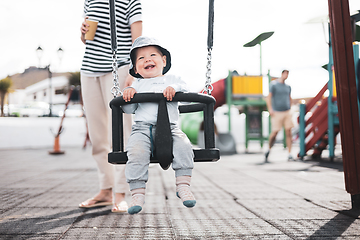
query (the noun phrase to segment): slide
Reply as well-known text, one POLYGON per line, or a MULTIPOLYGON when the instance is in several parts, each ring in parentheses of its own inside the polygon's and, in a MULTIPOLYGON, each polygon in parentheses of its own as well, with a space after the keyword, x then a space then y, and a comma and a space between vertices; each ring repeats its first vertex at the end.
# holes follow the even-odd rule
MULTIPOLYGON (((312 158, 320 158, 323 150, 327 148, 329 135, 328 116, 328 97, 324 98, 323 97, 324 92, 327 90, 327 83, 316 96, 307 103, 304 109, 299 111, 304 111, 303 116, 307 115, 307 113, 310 113, 308 118, 304 119, 305 123, 305 126, 299 128, 299 134, 303 133, 305 138, 303 139, 300 138, 300 150, 299 157, 303 158, 310 149, 313 149, 312 158)), ((334 137, 336 142, 336 136, 339 132, 339 128, 338 124, 334 124, 333 129, 334 137)), ((333 97, 332 102, 336 101, 336 97, 333 97)), ((300 122, 300 118, 298 118, 299 124, 300 122)), ((333 104, 332 108, 335 108, 333 104)), ((333 117, 337 118, 336 116, 333 117)))
POLYGON ((227 79, 222 79, 217 81, 212 84, 213 88, 213 90, 211 94, 216 100, 216 103, 214 109, 215 110, 219 107, 226 103, 226 89, 225 80, 227 79))
MULTIPOLYGON (((196 112, 194 113, 183 114, 181 117, 181 127, 182 131, 186 134, 191 142, 199 147, 204 148, 204 134, 201 126, 203 121, 203 112, 196 112)), ((227 155, 236 154, 236 143, 234 137, 229 133, 217 133, 215 125, 215 145, 220 151, 220 155, 227 155)), ((222 79, 217 81, 212 84, 213 90, 211 95, 216 99, 216 103, 214 107, 214 110, 219 107, 226 103, 226 98, 225 91, 226 93, 225 80, 227 79, 222 79)))

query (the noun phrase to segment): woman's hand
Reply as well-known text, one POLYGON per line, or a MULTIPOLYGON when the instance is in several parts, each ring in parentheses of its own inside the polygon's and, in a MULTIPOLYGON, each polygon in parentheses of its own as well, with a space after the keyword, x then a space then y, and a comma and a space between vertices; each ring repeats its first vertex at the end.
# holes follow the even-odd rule
POLYGON ((124 88, 129 87, 131 86, 134 80, 134 76, 133 78, 129 73, 125 80, 125 84, 124 88))
POLYGON ((87 21, 88 17, 85 17, 85 18, 82 24, 81 25, 81 29, 80 27, 81 33, 81 40, 84 44, 86 43, 85 36, 86 32, 90 29, 87 28, 89 28, 89 24, 87 24, 86 19, 87 21))

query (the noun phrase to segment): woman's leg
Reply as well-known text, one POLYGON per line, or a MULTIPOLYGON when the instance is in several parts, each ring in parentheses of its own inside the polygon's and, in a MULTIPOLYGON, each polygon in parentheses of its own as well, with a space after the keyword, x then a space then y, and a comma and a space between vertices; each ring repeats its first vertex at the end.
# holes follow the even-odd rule
MULTIPOLYGON (((113 212, 122 212, 127 210, 127 205, 125 201, 125 193, 129 191, 128 184, 126 183, 125 170, 125 165, 113 165, 114 171, 114 183, 113 190, 115 197, 114 203, 113 212)), ((109 130, 108 128, 109 146, 109 150, 112 143, 112 121, 111 110, 109 106, 110 102, 114 97, 111 92, 111 88, 113 87, 113 77, 112 73, 104 76, 101 80, 101 88, 105 103, 108 110, 108 122, 109 130)), ((132 116, 128 114, 124 114, 123 119, 124 140, 124 144, 126 147, 127 139, 129 138, 131 131, 132 120, 132 116)), ((120 91, 124 88, 125 77, 126 78, 128 74, 128 66, 124 66, 118 69, 118 75, 120 91)))
MULTIPOLYGON (((125 196, 125 193, 129 191, 129 189, 128 185, 126 181, 125 172, 125 165, 115 165, 115 190, 114 188, 115 196, 115 203, 119 203, 124 200, 125 196)), ((124 114, 123 116, 123 120, 124 142, 124 147, 126 147, 128 139, 131 133, 132 119, 132 115, 128 114, 124 114)), ((128 75, 129 66, 123 66, 118 69, 118 73, 119 85, 121 92, 124 88, 125 84, 125 80, 128 75)), ((109 101, 109 102, 113 99, 113 95, 111 93, 111 97, 109 101)), ((110 127, 111 125, 111 118, 110 116, 110 127)), ((110 129, 110 137, 111 135, 111 127, 110 129)), ((113 84, 113 78, 111 82, 113 84)), ((110 90, 112 86, 112 85, 111 85, 110 90)))
MULTIPOLYGON (((114 175, 113 166, 107 162, 107 155, 110 145, 108 133, 109 129, 108 122, 109 111, 106 107, 101 87, 101 79, 98 77, 90 77, 81 75, 82 94, 86 116, 89 130, 89 136, 92 143, 92 154, 97 164, 100 187, 100 191, 93 199, 100 201, 112 201, 112 194, 111 190, 114 184, 114 175)), ((86 204, 90 205, 95 201, 91 201, 86 204)))

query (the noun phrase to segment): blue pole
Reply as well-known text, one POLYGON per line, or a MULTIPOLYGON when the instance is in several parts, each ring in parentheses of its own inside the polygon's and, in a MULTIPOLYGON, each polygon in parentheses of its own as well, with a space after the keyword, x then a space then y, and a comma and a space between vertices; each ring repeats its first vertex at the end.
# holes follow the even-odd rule
POLYGON ((333 75, 332 70, 333 62, 332 49, 332 45, 330 33, 330 24, 329 26, 329 60, 328 67, 327 65, 329 75, 328 88, 329 92, 328 101, 328 137, 329 153, 329 157, 332 161, 334 157, 335 140, 334 142, 334 118, 333 107, 334 103, 332 102, 333 92, 333 75))
POLYGON ((226 101, 228 108, 228 132, 231 133, 231 115, 232 97, 232 74, 230 70, 228 74, 228 75, 225 81, 226 87, 226 101))
POLYGON ((299 156, 302 160, 305 155, 305 117, 306 105, 304 104, 300 104, 299 109, 299 129, 300 127, 299 133, 300 147, 300 151, 299 156))
MULTIPOLYGON (((354 57, 355 71, 357 71, 360 70, 356 67, 358 66, 359 58, 359 45, 355 44, 353 46, 354 57)), ((359 74, 356 72, 356 85, 358 90, 359 88, 359 81, 360 79, 358 79, 359 74)), ((360 116, 360 111, 359 98, 360 96, 358 96, 358 102, 359 114, 360 116)))

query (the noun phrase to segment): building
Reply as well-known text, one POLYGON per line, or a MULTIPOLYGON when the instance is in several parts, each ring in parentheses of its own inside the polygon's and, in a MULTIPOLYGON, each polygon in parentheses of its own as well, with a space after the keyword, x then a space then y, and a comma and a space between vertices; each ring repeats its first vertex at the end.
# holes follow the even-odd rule
POLYGON ((30 67, 22 73, 17 74, 10 76, 13 82, 12 88, 14 91, 9 94, 8 103, 11 104, 24 104, 28 102, 45 102, 55 104, 62 104, 66 103, 68 98, 67 94, 69 90, 69 83, 68 78, 71 73, 51 73, 47 67, 44 68, 30 67))

